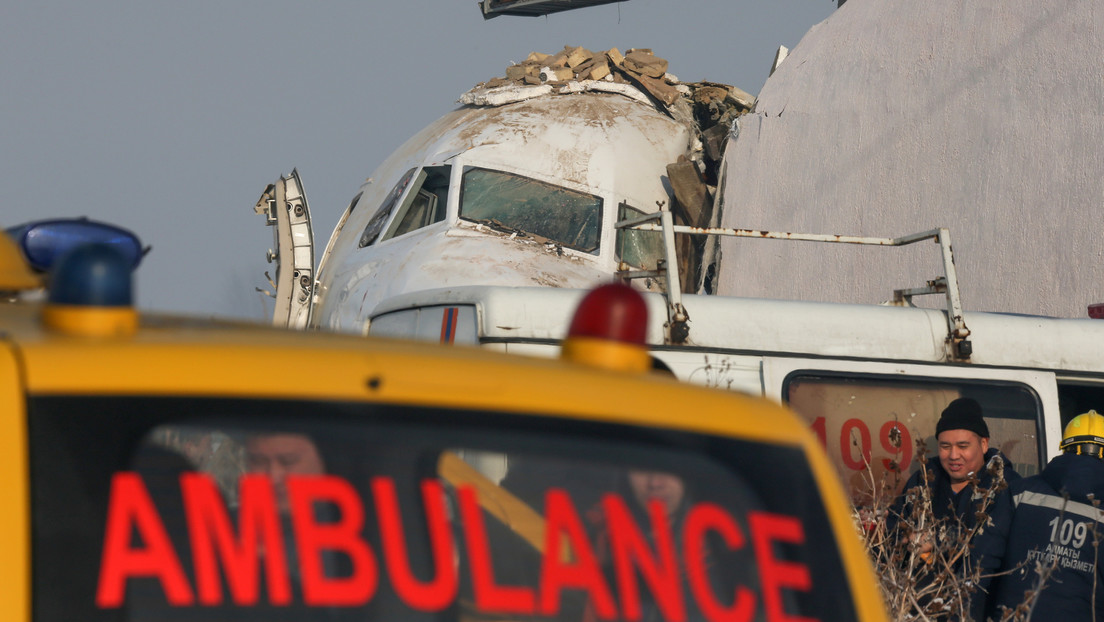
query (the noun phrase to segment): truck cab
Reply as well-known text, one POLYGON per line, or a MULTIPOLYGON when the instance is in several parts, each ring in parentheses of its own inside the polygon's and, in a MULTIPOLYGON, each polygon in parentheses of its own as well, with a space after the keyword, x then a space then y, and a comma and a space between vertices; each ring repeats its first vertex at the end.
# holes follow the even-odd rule
POLYGON ((400 339, 297 332, 266 326, 137 313, 129 300, 130 263, 102 245, 76 247, 45 274, 31 273, 8 238, 0 234, 0 288, 11 301, 0 306, 0 491, 5 537, 0 540, 0 609, 7 620, 43 622, 82 620, 580 620, 885 620, 884 608, 843 493, 814 434, 793 413, 769 400, 689 385, 651 370, 643 343, 617 343, 608 357, 601 338, 588 332, 573 358, 538 358, 400 339))

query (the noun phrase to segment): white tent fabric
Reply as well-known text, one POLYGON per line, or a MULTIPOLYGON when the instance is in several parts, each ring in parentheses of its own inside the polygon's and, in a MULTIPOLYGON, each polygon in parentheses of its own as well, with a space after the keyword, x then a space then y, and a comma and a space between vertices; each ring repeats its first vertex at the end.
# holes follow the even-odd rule
MULTIPOLYGON (((917 2, 913 0, 849 0, 827 20, 811 29, 764 85, 754 113, 740 118, 737 138, 728 144, 722 226, 810 233, 894 237, 940 227, 950 228, 965 309, 1085 318, 1087 304, 1104 301, 1104 232, 1100 215, 1104 202, 1104 4, 1091 0, 1055 2, 917 2)), ((938 248, 928 243, 903 249, 728 238, 723 243, 717 291, 724 295, 848 302, 878 302, 890 299, 893 288, 918 287, 941 273, 938 248)))

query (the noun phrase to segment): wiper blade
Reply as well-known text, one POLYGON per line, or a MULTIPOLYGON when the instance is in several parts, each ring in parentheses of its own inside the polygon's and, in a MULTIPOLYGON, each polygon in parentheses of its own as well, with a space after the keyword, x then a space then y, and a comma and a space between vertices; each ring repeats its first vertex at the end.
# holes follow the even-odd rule
POLYGON ((585 248, 581 248, 576 245, 569 244, 512 226, 506 224, 497 219, 492 218, 482 219, 463 217, 464 220, 487 227, 498 232, 524 237, 540 244, 560 246, 587 253, 592 253, 598 249, 598 244, 585 248))
POLYGON ((525 231, 501 222, 500 220, 491 218, 487 219, 474 219, 468 218, 469 221, 486 226, 498 232, 525 235, 532 235, 525 231))
POLYGON ((506 224, 497 219, 480 219, 464 218, 477 224, 483 225, 497 232, 510 234, 528 238, 541 243, 553 241, 543 236, 515 227, 506 224))

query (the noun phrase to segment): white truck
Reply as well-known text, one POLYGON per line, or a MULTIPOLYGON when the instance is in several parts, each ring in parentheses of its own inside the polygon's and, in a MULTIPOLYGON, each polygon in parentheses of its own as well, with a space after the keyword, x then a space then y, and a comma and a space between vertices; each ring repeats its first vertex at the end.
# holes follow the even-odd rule
MULTIPOLYGON (((1104 405, 1104 323, 1094 319, 1059 319, 995 313, 963 313, 958 305, 958 293, 947 230, 938 230, 894 240, 754 232, 699 231, 706 233, 889 245, 933 238, 940 242, 946 273, 918 288, 898 290, 886 305, 826 303, 680 294, 677 288, 647 295, 650 307, 649 343, 655 358, 686 382, 763 395, 787 404, 805 417, 839 470, 856 503, 864 504, 875 483, 887 476, 891 485, 901 486, 922 444, 933 452, 935 423, 944 406, 957 397, 969 396, 981 402, 992 435, 991 445, 1004 451, 1021 475, 1033 474, 1056 454, 1063 427, 1073 416, 1104 405), (912 295, 944 294, 947 309, 912 307, 912 295)), ((541 356, 554 356, 567 329, 565 315, 583 294, 584 290, 529 287, 465 286, 414 292, 381 302, 370 315, 366 329, 371 335, 404 336, 541 356)), ((676 404, 670 416, 680 416, 676 404)))
MULTIPOLYGON (((865 505, 885 481, 896 492, 914 467, 918 452, 934 452, 934 424, 943 408, 956 397, 969 396, 980 402, 992 434, 991 445, 1005 452, 1021 475, 1034 474, 1055 455, 1064 424, 1087 409, 1104 409, 1104 323, 1094 319, 1062 319, 995 313, 966 313, 961 308, 949 232, 943 229, 887 239, 683 227, 672 224, 669 212, 663 209, 653 214, 617 222, 617 230, 650 229, 662 238, 664 251, 657 270, 622 269, 616 278, 650 280, 648 342, 655 359, 683 381, 765 396, 790 406, 805 417, 831 458, 856 504, 865 505), (896 290, 886 305, 846 304, 682 294, 674 261, 674 233, 873 245, 893 247, 931 239, 938 243, 944 274, 917 287, 896 290), (942 295, 946 308, 914 307, 912 297, 925 294, 942 295)), ((531 286, 460 285, 411 291, 383 299, 367 310, 360 328, 361 334, 414 338, 536 356, 557 356, 571 313, 586 289, 531 286)), ((473 391, 494 390, 496 380, 488 377, 486 386, 472 386, 473 391)), ((672 406, 671 417, 679 417, 677 405, 672 406)))

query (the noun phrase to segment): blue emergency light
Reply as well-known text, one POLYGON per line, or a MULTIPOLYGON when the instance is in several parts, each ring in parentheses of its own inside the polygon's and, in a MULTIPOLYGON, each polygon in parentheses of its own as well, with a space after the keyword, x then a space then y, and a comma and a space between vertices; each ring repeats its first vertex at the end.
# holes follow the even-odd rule
POLYGON ((117 226, 84 218, 74 219, 55 219, 32 222, 10 228, 5 230, 15 242, 31 267, 39 272, 51 272, 60 259, 79 247, 91 244, 105 245, 114 248, 124 259, 130 271, 137 267, 148 248, 143 250, 139 238, 132 232, 117 226))
POLYGON ((84 244, 73 249, 58 260, 51 276, 48 299, 51 305, 72 305, 102 307, 129 307, 132 303, 132 259, 126 256, 115 246, 103 243, 84 244))

